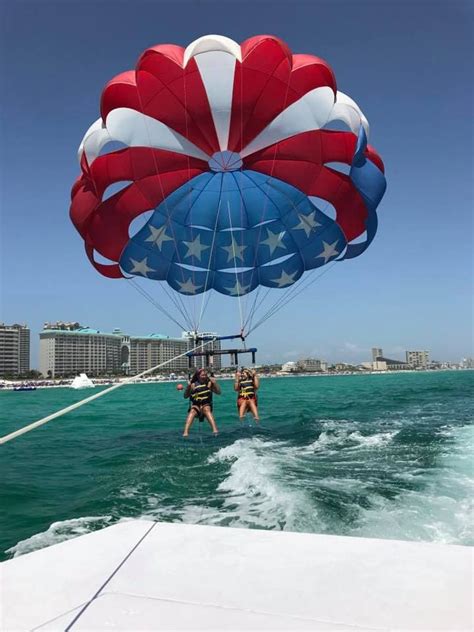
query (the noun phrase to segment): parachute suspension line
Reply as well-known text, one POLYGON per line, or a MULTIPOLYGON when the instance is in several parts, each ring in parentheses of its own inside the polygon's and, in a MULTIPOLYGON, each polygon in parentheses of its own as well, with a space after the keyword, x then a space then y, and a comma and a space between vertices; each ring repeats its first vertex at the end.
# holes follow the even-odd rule
MULTIPOLYGON (((147 300, 157 309, 165 315, 169 319, 183 329, 183 325, 158 301, 134 279, 127 279, 132 286, 147 300)), ((177 303, 175 298, 166 291, 166 289, 163 285, 163 289, 174 305, 176 309, 180 314, 186 323, 190 323, 191 322, 185 306, 181 307, 177 303)))
POLYGON ((315 282, 321 277, 329 271, 330 267, 323 270, 316 278, 309 278, 314 275, 316 270, 311 271, 305 280, 300 283, 296 283, 290 288, 274 303, 269 308, 255 325, 252 329, 252 331, 260 326, 284 307, 303 291, 315 282))
MULTIPOLYGON (((145 125, 146 132, 153 161, 155 171, 161 192, 162 198, 165 204, 167 219, 166 225, 170 228, 175 247, 175 251, 178 255, 179 264, 183 264, 180 257, 178 245, 173 227, 171 223, 172 213, 170 214, 167 197, 165 194, 161 177, 152 143, 147 117, 144 110, 144 106, 141 95, 140 90, 136 90, 140 106, 141 113, 145 115, 143 118, 145 125)), ((181 271, 183 283, 185 282, 184 273, 184 268, 181 268, 181 271)), ((183 312, 187 313, 187 311, 183 304, 183 312)))
POLYGON ((235 276, 236 280, 236 284, 235 288, 237 293, 238 299, 239 310, 240 318, 240 331, 243 332, 243 317, 241 297, 241 289, 238 276, 237 270, 237 266, 235 246, 235 240, 233 235, 233 231, 229 201, 228 204, 228 208, 229 222, 231 229, 231 240, 233 255, 235 276))
POLYGON ((206 312, 207 309, 212 295, 210 290, 209 290, 206 295, 205 302, 204 301, 204 296, 203 299, 203 304, 201 308, 201 312, 200 316, 196 330, 198 331, 201 325, 201 322, 202 318, 206 312))
MULTIPOLYGON (((251 284, 256 270, 256 266, 258 251, 258 246, 260 242, 262 230, 264 226, 263 222, 264 220, 266 210, 270 199, 268 195, 268 190, 271 186, 268 180, 265 191, 262 187, 259 187, 265 195, 265 202, 263 206, 257 242, 251 276, 251 284)), ((275 166, 277 153, 279 142, 275 142, 273 150, 273 155, 271 163, 271 167, 269 177, 272 178, 275 166)), ((282 111, 286 110, 290 86, 289 81, 287 81, 284 100, 284 105, 282 111)), ((269 292, 269 289, 258 305, 254 299, 254 305, 252 309, 252 319, 256 309, 259 309, 269 292)), ((271 75, 268 79, 262 91, 263 92, 273 75, 271 75)), ((243 136, 243 131, 241 128, 241 143, 243 136)), ((242 124, 242 118, 241 120, 241 126, 242 124)))
POLYGON ((220 213, 222 198, 222 188, 223 180, 221 177, 221 184, 219 202, 218 209, 216 214, 216 218, 214 226, 213 236, 211 244, 211 247, 209 263, 206 275, 204 288, 199 317, 195 325, 194 331, 198 332, 205 310, 209 304, 210 296, 206 297, 206 293, 208 290, 208 285, 210 270, 211 265, 214 251, 217 228, 220 213))
MULTIPOLYGON (((130 285, 156 308, 170 320, 183 330, 187 329, 177 320, 161 305, 142 287, 133 279, 127 277, 126 279, 130 285)), ((184 318, 185 314, 181 314, 184 318)), ((185 322, 189 321, 185 318, 185 322)))
MULTIPOLYGON (((248 219, 249 215, 245 203, 241 188, 237 178, 233 175, 237 188, 239 189, 241 202, 241 217, 242 221, 244 209, 248 219)), ((258 284, 256 295, 253 301, 253 304, 251 310, 251 314, 255 311, 257 300, 261 290, 261 286, 258 284)), ((250 284, 252 284, 254 275, 257 256, 257 250, 256 248, 252 268, 250 284)), ((247 293, 243 298, 245 302, 242 312, 247 315, 247 305, 249 301, 250 292, 247 296, 247 293)), ((241 330, 243 333, 251 316, 250 314, 245 318, 245 322, 241 324, 241 330)), ((260 224, 257 239, 257 246, 260 241, 261 233, 264 224, 260 224)), ((234 258, 235 256, 235 247, 233 244, 234 258)), ((264 215, 264 210, 262 214, 262 220, 264 215)), ((268 293, 271 288, 266 291, 268 293)), ((233 262, 236 262, 235 257, 233 262)))
MULTIPOLYGON (((178 246, 178 242, 171 221, 173 213, 169 209, 167 196, 165 196, 162 181, 155 154, 152 148, 151 136, 146 116, 144 119, 146 131, 152 153, 153 163, 158 180, 167 215, 167 225, 170 230, 171 235, 174 242, 175 250, 178 256, 178 263, 183 264, 178 246)), ((180 302, 181 308, 177 307, 182 316, 189 324, 188 329, 196 330, 196 319, 195 302, 192 303, 194 318, 192 318, 184 302, 183 298, 179 292, 177 292, 176 300, 180 302)), ((137 91, 142 113, 144 113, 144 109, 140 91, 137 91)), ((180 266, 183 283, 186 281, 185 276, 185 268, 180 266)), ((189 156, 187 156, 188 170, 188 182, 190 174, 190 165, 189 156)), ((173 296, 167 290, 163 282, 162 286, 169 297, 173 296)), ((193 285, 195 280, 195 276, 194 271, 191 271, 193 285)), ((188 121, 186 116, 185 124, 188 129, 188 121)), ((191 237, 192 235, 192 225, 191 227, 191 237)), ((175 304, 177 303, 172 299, 175 304)), ((191 212, 192 203, 190 209, 191 212)))
MULTIPOLYGON (((301 283, 296 283, 286 290, 282 296, 265 312, 253 328, 250 322, 248 332, 249 333, 253 331, 281 309, 302 292, 314 283, 333 267, 336 261, 333 261, 332 264, 325 268, 316 278, 312 278, 312 277, 318 268, 312 270, 307 274, 305 279, 301 279, 301 283)), ((262 306, 271 288, 269 288, 257 307, 257 311, 262 306)), ((323 208, 319 209, 323 214, 329 205, 329 204, 327 200, 323 208)), ((342 187, 342 186, 342 182, 337 189, 339 193, 342 187)))
POLYGON ((187 327, 184 328, 161 304, 156 301, 154 297, 134 279, 126 279, 133 285, 138 292, 159 310, 165 313, 165 315, 182 329, 189 329, 193 326, 187 309, 182 300, 180 305, 178 301, 178 297, 176 297, 167 289, 165 284, 161 283, 160 285, 163 290, 187 324, 187 327))
POLYGON ((192 324, 191 318, 188 310, 181 295, 175 296, 173 291, 170 291, 163 282, 162 288, 165 293, 173 303, 176 307, 178 311, 182 314, 185 319, 186 323, 190 325, 192 324))
POLYGON ((247 327, 247 325, 251 326, 250 325, 252 321, 253 315, 255 309, 256 303, 260 294, 260 286, 257 286, 257 287, 254 298, 253 299, 252 305, 250 309, 244 322, 244 327, 243 325, 244 331, 247 327))
POLYGON ((261 300, 258 302, 259 296, 262 290, 261 286, 258 286, 256 295, 253 302, 252 307, 250 311, 249 316, 244 324, 244 328, 248 331, 250 331, 253 323, 254 318, 256 313, 260 307, 265 301, 272 288, 266 288, 265 293, 261 300))
POLYGON ((188 310, 182 297, 179 293, 175 293, 167 287, 165 283, 160 283, 161 287, 170 300, 175 306, 178 312, 180 312, 183 317, 188 325, 188 329, 192 327, 192 320, 188 310))
POLYGON ((207 345, 213 342, 216 338, 212 338, 206 341, 202 341, 192 349, 184 352, 136 375, 126 378, 122 381, 106 389, 66 407, 54 413, 32 423, 4 436, 0 437, 0 445, 8 442, 13 439, 34 429, 54 419, 64 415, 115 390, 157 370, 180 358, 187 356, 188 354, 203 348, 207 345))
MULTIPOLYGON (((301 281, 294 284, 285 290, 282 296, 275 301, 261 317, 261 320, 264 322, 280 309, 286 305, 302 291, 308 287, 329 270, 333 266, 330 266, 314 279, 312 278, 317 269, 313 269, 307 274, 305 279, 302 278, 301 281)), ((255 314, 263 305, 268 295, 272 288, 268 288, 264 296, 257 306, 254 301, 255 308, 252 313, 252 317, 248 327, 248 333, 256 328, 260 323, 260 319, 255 327, 252 327, 252 321, 255 314)), ((327 200, 320 212, 324 213, 329 204, 327 200)), ((340 184, 338 189, 340 192, 342 184, 340 184)), ((296 212, 296 208, 293 203, 293 206, 296 212)))
MULTIPOLYGON (((285 292, 285 295, 272 305, 269 309, 252 328, 248 331, 247 335, 254 331, 270 318, 273 316, 290 302, 296 298, 300 293, 312 285, 333 268, 337 261, 333 261, 331 265, 324 267, 320 274, 313 278, 306 278, 304 283, 299 284, 295 284, 285 292)), ((311 272, 309 276, 316 271, 316 269, 311 272)))
MULTIPOLYGON (((185 138, 189 139, 189 131, 187 101, 187 97, 186 76, 183 68, 183 83, 184 105, 184 110, 185 138)), ((191 235, 191 242, 194 242, 194 235, 192 217, 192 207, 194 203, 192 199, 192 195, 188 195, 189 202, 188 213, 191 217, 190 229, 191 235)), ((192 331, 198 331, 198 327, 196 315, 196 301, 191 301, 193 317, 193 324, 192 331)), ((191 171, 190 166, 190 156, 186 153, 187 169, 188 175, 187 182, 189 183, 191 179, 190 176, 191 171)), ((192 284, 196 287, 195 278, 196 280, 194 266, 191 272, 192 284)), ((177 250, 177 246, 175 241, 176 252, 177 250)), ((206 279, 206 285, 207 283, 207 277, 206 279)))

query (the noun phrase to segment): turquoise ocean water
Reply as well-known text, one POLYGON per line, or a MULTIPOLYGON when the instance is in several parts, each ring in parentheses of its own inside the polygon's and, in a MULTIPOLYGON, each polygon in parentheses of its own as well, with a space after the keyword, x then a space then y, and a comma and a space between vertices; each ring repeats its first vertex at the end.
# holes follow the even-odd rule
MULTIPOLYGON (((355 376, 276 378, 262 379, 260 395, 262 426, 238 425, 232 382, 223 381, 223 396, 216 397, 215 412, 221 434, 214 439, 207 424, 194 424, 189 441, 180 438, 187 404, 172 383, 127 386, 0 447, 1 560, 21 554, 109 525, 120 520, 143 517, 167 521, 466 544, 474 544, 472 504, 473 488, 473 432, 472 399, 474 371, 355 376)), ((91 391, 48 389, 31 392, 0 392, 0 427, 2 435, 89 395, 91 391)))

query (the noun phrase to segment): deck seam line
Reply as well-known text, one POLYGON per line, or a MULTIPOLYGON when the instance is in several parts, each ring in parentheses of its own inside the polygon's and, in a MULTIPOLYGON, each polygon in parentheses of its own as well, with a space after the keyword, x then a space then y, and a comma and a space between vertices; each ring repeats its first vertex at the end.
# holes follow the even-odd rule
POLYGON ((166 602, 192 605, 244 612, 267 615, 275 617, 286 617, 306 621, 314 621, 322 623, 348 627, 360 630, 372 630, 376 632, 384 632, 390 630, 388 626, 380 627, 376 627, 368 625, 356 624, 315 617, 279 612, 275 612, 250 608, 218 604, 210 602, 203 602, 161 597, 157 597, 146 595, 114 590, 105 592, 98 596, 113 595, 120 595, 166 602))
POLYGON ((53 617, 30 629, 30 632, 34 632, 55 621, 71 613, 85 605, 86 601, 84 601, 73 607, 53 617))
POLYGON ((149 534, 154 529, 158 523, 154 522, 141 537, 109 576, 92 597, 92 598, 88 600, 79 612, 67 626, 64 632, 68 632, 79 619, 92 603, 100 594, 105 587, 117 573, 149 534))

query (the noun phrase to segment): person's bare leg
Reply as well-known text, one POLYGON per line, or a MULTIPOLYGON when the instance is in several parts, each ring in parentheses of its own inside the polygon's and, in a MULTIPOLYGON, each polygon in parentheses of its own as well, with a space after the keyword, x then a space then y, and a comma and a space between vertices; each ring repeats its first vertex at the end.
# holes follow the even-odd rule
POLYGON ((183 437, 188 437, 190 428, 197 414, 196 410, 192 408, 189 412, 185 422, 185 425, 183 433, 183 437))
POLYGON ((203 411, 204 415, 212 428, 213 434, 218 434, 218 431, 214 417, 210 407, 209 406, 205 406, 203 411))
POLYGON ((244 418, 247 411, 247 401, 243 401, 240 406, 239 409, 239 419, 242 423, 244 420, 244 418))
POLYGON ((252 414, 256 423, 259 423, 259 415, 257 407, 255 400, 250 399, 248 402, 249 407, 252 414))

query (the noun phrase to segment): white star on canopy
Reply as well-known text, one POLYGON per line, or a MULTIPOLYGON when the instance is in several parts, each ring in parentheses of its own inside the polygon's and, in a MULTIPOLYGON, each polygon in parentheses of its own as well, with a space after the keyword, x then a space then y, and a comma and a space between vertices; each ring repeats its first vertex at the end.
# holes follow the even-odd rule
POLYGON ((244 294, 248 291, 251 286, 250 284, 246 286, 240 284, 239 280, 237 278, 234 287, 228 287, 224 288, 226 289, 230 292, 232 296, 240 296, 244 294))
POLYGON ((233 260, 239 259, 243 262, 244 261, 243 252, 248 246, 244 245, 239 245, 232 235, 232 240, 230 245, 226 246, 219 246, 226 251, 227 251, 228 255, 227 262, 233 260))
POLYGON ((210 248, 210 246, 205 245, 201 244, 200 235, 196 235, 198 236, 191 242, 183 241, 183 243, 187 246, 188 250, 187 254, 184 256, 188 257, 195 256, 199 260, 201 260, 202 251, 210 248))
POLYGON ((327 263, 329 259, 333 257, 338 255, 340 251, 334 247, 338 244, 338 240, 337 240, 331 244, 326 243, 328 242, 323 241, 323 251, 315 258, 324 258, 324 263, 327 263))
POLYGON ((279 279, 269 279, 273 282, 277 284, 277 287, 284 287, 293 284, 295 281, 296 272, 289 274, 282 270, 282 271, 281 275, 279 279))
POLYGON ((321 226, 321 224, 315 220, 316 211, 313 211, 307 215, 298 212, 298 216, 301 222, 292 229, 296 230, 301 229, 305 231, 307 238, 310 234, 316 227, 321 226))
POLYGON ((148 272, 154 271, 153 268, 148 267, 147 262, 147 256, 143 260, 139 261, 129 258, 132 263, 133 267, 130 273, 137 273, 142 275, 146 277, 148 276, 148 272))
POLYGON ((163 242, 168 241, 172 241, 172 238, 166 234, 166 226, 161 226, 160 228, 156 228, 150 225, 148 228, 150 229, 150 236, 144 241, 154 243, 159 249, 161 252, 163 242))
POLYGON ((261 240, 261 245, 267 245, 270 249, 270 254, 273 255, 274 251, 278 248, 287 249, 287 246, 281 242, 282 239, 286 231, 283 231, 279 233, 274 233, 267 228, 267 239, 262 241, 261 240))
POLYGON ((188 294, 196 294, 197 290, 202 288, 204 286, 200 285, 194 285, 191 278, 188 279, 188 280, 184 282, 179 282, 178 280, 178 284, 182 287, 180 287, 180 291, 188 294))

